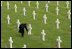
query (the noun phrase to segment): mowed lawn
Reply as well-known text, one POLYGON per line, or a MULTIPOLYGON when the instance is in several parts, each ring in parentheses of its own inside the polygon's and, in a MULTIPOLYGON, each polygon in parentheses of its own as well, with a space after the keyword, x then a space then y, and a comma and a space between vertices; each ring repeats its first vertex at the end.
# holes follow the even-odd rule
POLYGON ((69 1, 69 7, 67 10, 66 5, 66 1, 59 1, 59 7, 58 5, 59 9, 59 14, 57 17, 56 12, 56 8, 57 6, 56 1, 50 1, 50 3, 49 3, 46 1, 39 1, 39 7, 37 10, 36 5, 36 1, 31 1, 30 8, 28 5, 28 1, 23 1, 22 5, 20 1, 9 1, 9 11, 7 8, 7 1, 3 1, 2 3, 1 12, 1 48, 5 48, 6 43, 7 44, 9 49, 10 45, 9 38, 12 37, 13 43, 13 48, 21 48, 25 45, 23 44, 26 44, 27 48, 53 48, 58 44, 57 40, 58 36, 60 36, 62 41, 61 44, 61 48, 71 48, 71 34, 68 33, 68 30, 71 30, 70 26, 71 24, 71 19, 69 19, 67 18, 68 14, 67 15, 68 10, 71 10, 71 1, 69 1), (24 23, 26 22, 27 24, 31 24, 32 28, 32 35, 28 35, 25 29, 25 33, 24 37, 21 37, 21 35, 18 31, 17 26, 17 19, 21 20, 20 21, 20 23, 24 23), (42 37, 41 33, 44 28, 46 34, 45 39, 47 40, 43 41, 42 42, 42 37), (45 13, 47 17, 47 24, 42 23, 42 20, 45 13), (58 18, 60 22, 60 26, 59 24, 60 28, 58 30, 56 27, 56 22, 57 18, 58 18), (36 15, 36 20, 33 20, 33 16, 32 13, 35 9, 36 15), (7 24, 7 17, 8 13, 10 17, 10 24, 7 24), (26 15, 24 17, 23 13, 23 9, 25 6, 26 11, 26 15), (46 3, 48 4, 49 8, 48 7, 48 12, 46 12, 45 7, 46 3), (17 6, 17 13, 15 13, 14 5, 16 4, 17 6))

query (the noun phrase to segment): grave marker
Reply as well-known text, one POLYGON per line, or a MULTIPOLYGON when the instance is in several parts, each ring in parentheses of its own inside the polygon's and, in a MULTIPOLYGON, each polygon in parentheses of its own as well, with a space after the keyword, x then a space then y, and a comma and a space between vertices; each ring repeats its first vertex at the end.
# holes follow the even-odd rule
POLYGON ((71 13, 69 9, 67 13, 68 15, 68 19, 70 19, 70 15, 71 13))
POLYGON ((59 19, 56 20, 57 25, 57 29, 59 29, 59 22, 60 24, 59 19))
POLYGON ((27 48, 26 47, 25 43, 23 48, 27 48))
POLYGON ((50 1, 47 2, 50 3, 50 1))
POLYGON ((30 8, 30 1, 28 1, 28 5, 30 8))
POLYGON ((58 48, 60 48, 60 42, 63 42, 60 40, 60 36, 59 35, 57 40, 58 42, 58 48))
POLYGON ((17 11, 17 7, 16 3, 14 7, 15 9, 15 14, 17 11))
POLYGON ((8 21, 8 25, 9 24, 10 16, 9 18, 9 14, 7 17, 8 21))
POLYGON ((9 11, 9 2, 7 0, 7 8, 9 11))
POLYGON ((12 48, 12 42, 13 44, 12 38, 11 36, 9 40, 10 42, 10 48, 12 48))
POLYGON ((67 8, 69 7, 69 1, 66 2, 67 8))
POLYGON ((42 35, 42 40, 45 41, 45 35, 46 35, 44 31, 44 28, 41 33, 42 35))
POLYGON ((21 5, 23 3, 21 0, 21 5))
POLYGON ((48 12, 48 7, 49 7, 47 3, 46 5, 46 12, 48 12))
POLYGON ((2 0, 1 2, 1 8, 2 6, 2 0))
POLYGON ((46 24, 46 20, 47 18, 45 13, 43 17, 44 19, 44 24, 46 24))
POLYGON ((58 16, 58 12, 59 10, 57 6, 56 11, 56 12, 58 16))
POLYGON ((33 18, 35 21, 35 16, 36 14, 34 10, 32 14, 33 14, 33 18))
POLYGON ((59 1, 57 1, 57 7, 59 5, 59 1))
POLYGON ((30 23, 28 27, 29 28, 28 35, 31 35, 31 32, 32 28, 30 23))
POLYGON ((19 27, 20 23, 19 19, 17 19, 18 29, 19 31, 19 27))
POLYGON ((71 29, 71 24, 70 27, 71 29))
POLYGON ((25 11, 26 11, 24 7, 23 9, 24 15, 25 17, 25 11))
POLYGON ((37 8, 39 8, 38 5, 39 5, 38 1, 36 2, 37 8))

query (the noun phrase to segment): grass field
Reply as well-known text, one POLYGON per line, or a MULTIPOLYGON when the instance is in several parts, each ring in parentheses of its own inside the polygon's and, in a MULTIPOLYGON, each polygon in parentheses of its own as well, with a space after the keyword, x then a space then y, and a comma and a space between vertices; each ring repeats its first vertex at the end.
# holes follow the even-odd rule
POLYGON ((71 24, 71 19, 69 19, 67 18, 68 14, 67 15, 68 10, 71 10, 71 1, 69 1, 69 7, 67 10, 66 5, 66 1, 59 1, 59 7, 58 5, 59 9, 59 14, 57 17, 56 12, 56 8, 57 6, 56 1, 52 1, 49 3, 46 1, 39 1, 39 9, 36 8, 36 1, 31 1, 30 8, 28 5, 28 1, 23 1, 23 3, 22 5, 20 1, 9 1, 10 6, 8 7, 10 7, 8 11, 7 8, 7 1, 3 1, 2 3, 1 12, 1 48, 5 48, 6 43, 7 44, 9 48, 10 46, 9 40, 10 36, 11 36, 13 40, 13 48, 22 48, 25 43, 27 46, 27 48, 54 48, 56 44, 57 45, 58 44, 56 38, 57 40, 58 36, 60 36, 62 41, 61 46, 63 48, 71 48, 71 34, 68 33, 68 30, 71 30, 70 26, 71 24), (28 35, 25 30, 25 34, 24 37, 20 37, 22 36, 18 33, 17 24, 17 19, 21 20, 20 21, 20 23, 25 23, 26 21, 29 25, 30 23, 32 27, 32 35, 28 35), (46 34, 45 38, 46 40, 47 41, 42 41, 41 36, 42 29, 44 29, 46 34), (42 23, 42 20, 45 13, 47 17, 47 23, 46 25, 42 23), (58 30, 56 27, 56 23, 55 23, 57 19, 58 18, 60 22, 60 27, 58 30), (36 20, 33 20, 32 13, 34 9, 36 13, 36 20), (10 24, 7 24, 7 17, 8 13, 10 17, 10 24), (45 8, 46 2, 49 6, 48 12, 46 12, 45 8), (24 17, 23 13, 23 10, 24 6, 26 9, 26 14, 24 17), (17 13, 15 13, 14 8, 15 3, 17 6, 17 13))

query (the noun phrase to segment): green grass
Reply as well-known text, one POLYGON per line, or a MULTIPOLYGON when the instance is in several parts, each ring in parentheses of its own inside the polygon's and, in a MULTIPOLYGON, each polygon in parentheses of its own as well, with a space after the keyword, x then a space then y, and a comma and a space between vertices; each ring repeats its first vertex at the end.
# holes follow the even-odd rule
POLYGON ((72 29, 70 27, 71 23, 71 19, 68 19, 67 16, 67 11, 70 9, 71 11, 71 1, 69 1, 70 5, 69 3, 69 8, 67 9, 66 10, 66 6, 65 2, 67 1, 59 1, 59 13, 58 17, 56 14, 56 10, 55 10, 57 6, 56 3, 56 1, 51 1, 49 4, 48 2, 49 8, 48 12, 45 11, 45 6, 47 2, 48 1, 39 1, 39 9, 36 8, 36 1, 31 1, 31 4, 29 8, 28 3, 28 1, 23 1, 23 3, 22 5, 20 1, 14 1, 16 2, 12 1, 9 1, 10 5, 10 7, 8 11, 7 8, 7 1, 3 1, 2 3, 1 12, 1 48, 5 48, 5 44, 7 44, 9 48, 10 44, 9 46, 9 40, 10 36, 12 37, 13 41, 13 48, 22 48, 25 43, 27 46, 27 48, 54 48, 57 43, 56 38, 57 40, 58 36, 60 36, 62 41, 61 46, 63 48, 71 48, 71 34, 68 34, 68 30, 72 29), (24 37, 19 37, 22 36, 18 33, 17 24, 17 19, 21 20, 20 21, 20 23, 23 23, 28 22, 26 23, 31 24, 32 28, 32 34, 30 37, 26 32, 25 30, 25 34, 24 37), (46 41, 42 41, 41 36, 42 29, 44 29, 46 34, 46 35, 45 37, 46 41), (42 20, 45 13, 47 17, 47 22, 46 26, 45 24, 42 24, 42 20), (58 29, 56 29, 56 24, 55 22, 57 19, 58 18, 60 22, 60 28, 58 29), (33 10, 35 10, 36 14, 36 20, 33 20, 32 15, 33 10), (9 26, 6 22, 5 24, 5 20, 7 23, 7 17, 8 13, 10 17, 10 22, 9 26), (14 8, 15 2, 17 6, 17 13, 15 13, 14 8), (24 6, 26 9, 26 16, 23 15, 23 10, 24 6))

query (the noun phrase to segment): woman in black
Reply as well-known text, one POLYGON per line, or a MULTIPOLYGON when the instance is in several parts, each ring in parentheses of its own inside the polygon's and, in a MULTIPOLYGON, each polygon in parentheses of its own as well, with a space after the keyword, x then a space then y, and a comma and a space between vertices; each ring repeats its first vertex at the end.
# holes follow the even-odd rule
POLYGON ((25 24, 20 24, 19 28, 19 32, 22 34, 22 38, 24 35, 24 27, 28 33, 27 24, 28 23, 23 23, 25 24))

